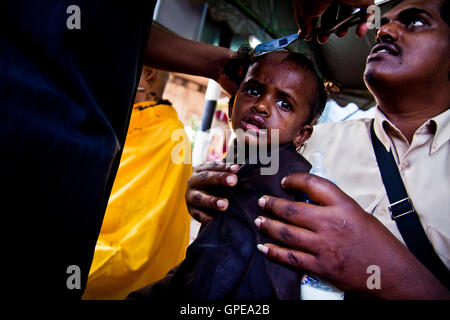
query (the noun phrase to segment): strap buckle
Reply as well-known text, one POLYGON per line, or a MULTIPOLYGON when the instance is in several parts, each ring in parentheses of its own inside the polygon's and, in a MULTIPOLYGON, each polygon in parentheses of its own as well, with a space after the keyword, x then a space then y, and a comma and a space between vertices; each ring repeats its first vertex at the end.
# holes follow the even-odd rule
POLYGON ((412 213, 416 212, 415 211, 409 198, 410 197, 407 197, 403 199, 389 205, 389 210, 391 214, 392 219, 394 220, 402 216, 412 213))

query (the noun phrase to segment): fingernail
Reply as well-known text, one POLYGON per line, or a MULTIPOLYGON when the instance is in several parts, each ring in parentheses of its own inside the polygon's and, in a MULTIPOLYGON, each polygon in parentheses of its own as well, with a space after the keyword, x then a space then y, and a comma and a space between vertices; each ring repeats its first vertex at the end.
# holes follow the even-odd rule
POLYGON ((237 177, 232 175, 231 175, 227 177, 226 180, 227 184, 231 186, 235 185, 237 182, 237 177))
POLYGON ((257 249, 265 255, 267 254, 269 249, 268 247, 261 244, 258 244, 257 247, 257 249))
POLYGON ((259 230, 262 223, 262 219, 258 217, 258 218, 255 219, 254 222, 258 230, 259 230))
POLYGON ((285 176, 281 181, 281 185, 284 186, 287 178, 285 176))
POLYGON ((263 197, 261 197, 258 201, 258 205, 262 208, 264 208, 266 203, 266 199, 263 197))
POLYGON ((231 165, 230 170, 231 172, 235 173, 239 170, 240 166, 235 164, 233 165, 231 165))
POLYGON ((226 200, 218 200, 217 203, 216 203, 219 208, 224 209, 227 207, 228 203, 226 200))

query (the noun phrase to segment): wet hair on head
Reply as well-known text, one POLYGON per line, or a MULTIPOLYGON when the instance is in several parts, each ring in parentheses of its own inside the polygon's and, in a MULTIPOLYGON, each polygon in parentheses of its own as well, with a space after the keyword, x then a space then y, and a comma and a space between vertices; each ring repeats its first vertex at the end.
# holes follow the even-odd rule
MULTIPOLYGON (((323 83, 320 78, 311 60, 302 54, 285 50, 282 51, 289 53, 284 60, 290 61, 309 71, 313 77, 316 85, 314 94, 310 102, 310 114, 305 124, 311 124, 315 123, 322 113, 328 98, 328 95, 323 83)), ((229 78, 239 86, 244 79, 250 66, 265 57, 268 53, 261 55, 255 55, 254 50, 247 45, 243 45, 238 49, 236 58, 229 61, 225 67, 225 72, 229 78)), ((230 98, 229 107, 232 108, 235 96, 230 98)))

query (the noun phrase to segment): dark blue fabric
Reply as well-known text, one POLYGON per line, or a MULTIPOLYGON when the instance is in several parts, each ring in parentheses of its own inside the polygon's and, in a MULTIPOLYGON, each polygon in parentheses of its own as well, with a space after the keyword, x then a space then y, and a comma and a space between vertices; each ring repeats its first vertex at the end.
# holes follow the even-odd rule
POLYGON ((81 268, 82 284, 86 281, 96 241, 124 141, 138 78, 142 67, 142 56, 150 28, 155 1, 117 2, 105 0, 13 0, 0 2, 0 127, 2 182, 6 190, 1 197, 3 222, 14 231, 7 247, 7 274, 11 275, 14 288, 31 287, 46 291, 45 297, 79 297, 83 290, 67 290, 66 281, 69 276, 66 272, 68 265, 77 265, 81 268), (81 29, 69 30, 65 24, 70 15, 66 11, 70 5, 78 5, 81 10, 81 29))

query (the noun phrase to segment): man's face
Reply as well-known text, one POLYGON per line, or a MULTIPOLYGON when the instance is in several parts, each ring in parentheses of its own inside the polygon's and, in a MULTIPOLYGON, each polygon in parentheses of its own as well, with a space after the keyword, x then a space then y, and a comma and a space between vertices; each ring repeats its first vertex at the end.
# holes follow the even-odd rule
POLYGON ((417 83, 421 84, 430 83, 441 83, 448 80, 448 75, 450 67, 449 60, 449 27, 439 14, 443 0, 405 0, 383 15, 380 29, 377 35, 377 42, 368 57, 365 72, 365 80, 368 87, 373 87, 375 83, 398 84, 406 84, 417 83))
POLYGON ((237 92, 231 118, 233 129, 241 129, 250 133, 246 143, 258 144, 258 138, 265 134, 261 129, 267 129, 267 140, 270 144, 271 130, 275 129, 279 130, 280 145, 295 140, 300 143, 308 138, 311 132, 311 126, 303 125, 309 116, 309 110, 310 100, 315 89, 315 80, 308 70, 289 60, 282 61, 288 54, 284 52, 273 52, 262 58, 251 66, 237 92))

